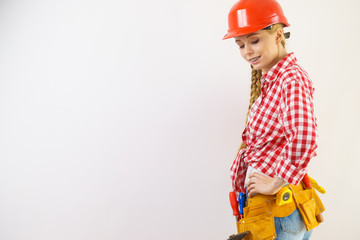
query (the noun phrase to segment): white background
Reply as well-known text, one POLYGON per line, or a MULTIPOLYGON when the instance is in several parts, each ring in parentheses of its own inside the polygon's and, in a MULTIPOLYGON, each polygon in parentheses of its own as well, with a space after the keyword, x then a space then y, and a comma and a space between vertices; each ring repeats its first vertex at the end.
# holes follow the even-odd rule
MULTIPOLYGON (((240 136, 244 127, 250 88, 250 68, 242 59, 233 40, 221 40, 227 29, 227 14, 235 1, 189 0, 156 0, 118 1, 114 0, 10 1, 1 0, 0 5, 0 240, 74 240, 157 239, 188 240, 197 239, 218 240, 225 239, 237 230, 228 199, 230 188, 229 170, 241 140, 240 136)), ((318 154, 310 163, 309 172, 329 193, 321 196, 326 207, 325 222, 315 230, 312 239, 360 239, 358 232, 359 198, 359 106, 360 102, 359 55, 359 2, 355 0, 331 0, 309 1, 280 0, 291 26, 291 38, 287 41, 288 51, 294 51, 300 63, 309 73, 316 89, 315 104, 320 136, 318 154)))

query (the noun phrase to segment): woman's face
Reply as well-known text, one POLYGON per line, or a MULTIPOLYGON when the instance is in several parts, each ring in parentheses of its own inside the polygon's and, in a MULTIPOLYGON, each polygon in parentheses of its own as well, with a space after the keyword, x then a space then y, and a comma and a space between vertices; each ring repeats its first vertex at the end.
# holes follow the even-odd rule
POLYGON ((280 51, 281 43, 282 29, 278 29, 273 33, 268 32, 270 31, 264 30, 260 30, 256 32, 240 36, 235 37, 235 40, 239 47, 242 57, 248 62, 257 70, 262 70, 264 74, 269 71, 274 65, 284 57, 284 52, 280 51))

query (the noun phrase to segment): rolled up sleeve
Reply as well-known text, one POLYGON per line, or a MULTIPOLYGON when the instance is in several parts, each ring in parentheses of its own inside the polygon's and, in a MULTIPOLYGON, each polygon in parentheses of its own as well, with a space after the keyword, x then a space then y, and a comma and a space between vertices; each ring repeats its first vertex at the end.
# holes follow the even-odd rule
POLYGON ((306 85, 303 80, 293 77, 295 78, 285 84, 282 90, 280 104, 279 119, 284 127, 284 135, 287 143, 279 157, 276 169, 276 175, 291 184, 298 185, 302 179, 306 172, 306 168, 311 158, 316 155, 317 141, 317 130, 316 119, 314 115, 313 99, 312 95, 314 90, 311 85, 306 85))

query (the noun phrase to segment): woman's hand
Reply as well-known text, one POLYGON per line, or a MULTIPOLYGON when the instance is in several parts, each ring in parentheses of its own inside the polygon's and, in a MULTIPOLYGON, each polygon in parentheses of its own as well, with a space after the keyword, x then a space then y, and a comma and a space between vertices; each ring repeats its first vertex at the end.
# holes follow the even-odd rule
POLYGON ((249 177, 250 179, 247 186, 247 191, 250 198, 253 194, 258 193, 260 193, 266 195, 271 195, 275 194, 283 187, 286 182, 282 179, 277 177, 273 178, 264 175, 259 173, 251 173, 249 177))

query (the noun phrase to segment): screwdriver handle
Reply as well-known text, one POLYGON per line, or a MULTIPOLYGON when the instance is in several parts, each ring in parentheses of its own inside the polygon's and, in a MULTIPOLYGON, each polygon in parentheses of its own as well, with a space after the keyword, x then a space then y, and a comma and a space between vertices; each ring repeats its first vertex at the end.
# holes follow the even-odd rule
POLYGON ((311 188, 311 185, 310 178, 307 173, 306 173, 303 178, 302 180, 306 188, 311 188))
POLYGON ((239 193, 238 201, 240 212, 239 210, 240 215, 241 215, 245 214, 243 213, 243 209, 245 205, 245 194, 241 192, 242 193, 239 193))
POLYGON ((231 206, 233 211, 233 215, 235 216, 239 216, 238 202, 237 201, 235 192, 230 192, 229 195, 231 206))

